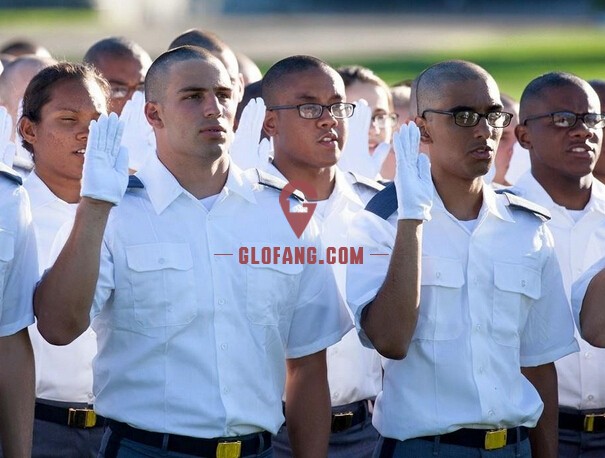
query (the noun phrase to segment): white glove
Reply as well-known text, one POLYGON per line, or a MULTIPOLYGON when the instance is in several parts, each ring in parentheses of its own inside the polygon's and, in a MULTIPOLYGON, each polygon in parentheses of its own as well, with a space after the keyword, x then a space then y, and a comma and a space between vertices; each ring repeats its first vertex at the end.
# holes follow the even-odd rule
POLYGON ((338 162, 339 168, 345 172, 350 171, 372 179, 375 179, 379 173, 382 165, 388 154, 390 148, 389 144, 384 142, 377 146, 373 155, 369 154, 369 133, 372 115, 372 111, 364 99, 361 99, 355 102, 356 106, 352 117, 348 119, 349 126, 348 131, 348 135, 342 152, 338 162))
POLYGON ((414 122, 402 125, 400 131, 393 134, 393 142, 396 158, 396 172, 394 180, 397 194, 398 208, 398 219, 414 219, 427 221, 431 219, 430 211, 432 204, 434 190, 430 170, 430 162, 427 154, 419 154, 420 131, 414 122))
POLYGON ((12 133, 12 119, 6 108, 2 106, 0 109, 0 158, 2 162, 12 168, 15 152, 16 152, 14 143, 10 141, 12 133))
POLYGON ((81 192, 81 197, 87 197, 112 203, 116 205, 120 202, 126 190, 128 183, 128 154, 127 149, 120 146, 124 126, 115 113, 108 115, 101 115, 97 121, 91 121, 85 154, 81 192))
POLYGON ((259 151, 259 143, 266 110, 265 104, 262 98, 256 98, 250 100, 242 112, 236 133, 230 149, 230 153, 233 160, 241 169, 255 168, 265 168, 267 159, 265 150, 259 151), (263 157, 258 153, 263 152, 263 157))
POLYGON ((124 123, 124 129, 121 145, 128 150, 129 162, 129 169, 138 170, 142 167, 149 157, 155 153, 155 138, 152 127, 147 120, 144 111, 145 100, 142 92, 136 90, 131 99, 127 101, 120 116, 120 120, 124 123))

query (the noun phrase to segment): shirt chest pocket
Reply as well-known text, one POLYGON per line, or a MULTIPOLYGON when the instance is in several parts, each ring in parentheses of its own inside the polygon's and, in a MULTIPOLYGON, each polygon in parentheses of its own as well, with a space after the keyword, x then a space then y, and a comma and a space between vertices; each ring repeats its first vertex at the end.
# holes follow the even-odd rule
POLYGON ((248 264, 246 270, 246 286, 247 290, 246 305, 246 311, 249 321, 254 324, 260 325, 277 326, 281 317, 285 315, 285 311, 296 305, 298 294, 300 275, 303 269, 302 264, 248 264))
POLYGON ((520 347, 520 336, 525 325, 532 303, 541 297, 541 277, 540 272, 524 264, 504 263, 494 263, 494 295, 492 319, 492 337, 499 344, 512 347, 520 347))
POLYGON ((126 256, 134 305, 134 318, 139 325, 145 328, 149 328, 184 325, 192 321, 197 316, 197 307, 195 283, 192 255, 188 244, 184 243, 159 243, 132 246, 126 247, 126 256))
POLYGON ((462 308, 462 291, 465 281, 463 265, 459 260, 455 259, 432 257, 422 257, 421 299, 418 322, 414 338, 430 340, 449 340, 459 337, 463 331, 462 308))
MULTIPOLYGON (((4 230, 0 229, 0 291, 3 291, 4 289, 9 263, 13 260, 14 256, 14 245, 15 243, 14 236, 10 233, 4 230)), ((1 306, 0 308, 0 315, 1 313, 1 306)))

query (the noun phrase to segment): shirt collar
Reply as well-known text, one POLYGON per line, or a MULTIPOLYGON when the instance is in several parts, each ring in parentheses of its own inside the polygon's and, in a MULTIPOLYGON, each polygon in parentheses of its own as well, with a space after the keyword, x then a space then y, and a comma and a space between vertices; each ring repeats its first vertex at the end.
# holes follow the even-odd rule
POLYGON ((58 202, 68 205, 71 205, 64 201, 54 194, 38 175, 34 169, 26 178, 24 181, 24 185, 29 195, 31 207, 36 208, 42 207, 53 203, 58 202))
MULTIPOLYGON (((519 188, 521 196, 527 199, 536 202, 551 211, 560 208, 564 208, 553 201, 549 195, 531 173, 529 170, 519 179, 512 190, 519 188)), ((585 208, 586 211, 594 211, 605 214, 605 185, 597 179, 593 177, 590 198, 585 208)))
MULTIPOLYGON (((490 213, 503 220, 512 222, 514 221, 503 199, 499 199, 492 187, 484 183, 482 188, 483 198, 482 205, 478 216, 478 220, 481 220, 486 213, 490 213)), ((436 189, 434 189, 434 198, 433 207, 450 214, 445 207, 443 202, 436 189)))
MULTIPOLYGON (((157 155, 153 155, 146 163, 136 175, 143 183, 153 207, 157 214, 161 213, 183 193, 195 199, 188 191, 183 188, 172 174, 159 159, 157 155)), ((253 185, 246 177, 240 168, 232 161, 230 161, 227 180, 220 194, 227 196, 232 193, 240 196, 252 203, 256 202, 253 192, 253 185)))

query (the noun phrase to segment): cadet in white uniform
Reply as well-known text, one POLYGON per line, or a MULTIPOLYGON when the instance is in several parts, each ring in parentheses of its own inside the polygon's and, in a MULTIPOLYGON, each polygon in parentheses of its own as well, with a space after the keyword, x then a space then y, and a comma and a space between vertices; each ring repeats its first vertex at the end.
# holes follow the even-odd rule
POLYGON ((383 391, 376 401, 374 424, 381 434, 380 457, 472 457, 493 449, 498 457, 531 456, 527 428, 539 427, 532 436, 533 457, 556 457, 556 376, 553 361, 578 349, 550 232, 546 228, 540 208, 513 196, 499 196, 482 181, 492 162, 502 128, 510 121, 510 115, 503 112, 497 85, 491 76, 478 65, 462 61, 447 61, 428 68, 415 81, 419 131, 411 124, 409 134, 395 138, 394 145, 408 156, 417 155, 420 140, 429 149, 433 187, 424 166, 411 173, 409 163, 398 161, 396 182, 377 195, 354 222, 350 239, 372 254, 364 264, 347 266, 347 297, 362 337, 390 360, 384 363, 383 391), (421 261, 401 229, 415 219, 428 221, 421 225, 422 249, 419 306, 412 299, 418 283, 412 267, 421 261), (422 197, 415 206, 408 202, 418 195, 422 197), (435 201, 428 211, 432 195, 435 201))
POLYGON ((21 184, 21 178, 17 173, 0 162, 0 264, 0 443, 4 456, 26 458, 31 456, 31 447, 34 403, 34 359, 26 327, 34 321, 32 303, 32 296, 35 283, 38 279, 36 247, 28 196, 21 184))
POLYGON ((271 457, 271 438, 283 421, 281 402, 284 387, 293 404, 286 414, 298 456, 314 458, 326 454, 330 415, 324 349, 339 340, 351 326, 347 311, 340 305, 333 276, 327 265, 274 263, 243 264, 242 249, 301 246, 306 250, 319 250, 317 227, 311 225, 299 241, 289 226, 279 204, 279 191, 259 184, 230 163, 228 153, 236 104, 232 83, 222 63, 200 48, 180 47, 165 53, 153 63, 146 78, 146 114, 156 133, 158 156, 147 161, 121 203, 127 181, 127 157, 119 146, 121 132, 114 114, 92 124, 84 167, 82 196, 72 233, 57 261, 37 288, 36 301, 41 333, 53 343, 66 343, 85 328, 92 303, 93 328, 98 332, 99 352, 94 364, 96 411, 110 419, 100 456, 184 456, 271 457), (80 286, 77 291, 65 286, 67 279, 80 286))

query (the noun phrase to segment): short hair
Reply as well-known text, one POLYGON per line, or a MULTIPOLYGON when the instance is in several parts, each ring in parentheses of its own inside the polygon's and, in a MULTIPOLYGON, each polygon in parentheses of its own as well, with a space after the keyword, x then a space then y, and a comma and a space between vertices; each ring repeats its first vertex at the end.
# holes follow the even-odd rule
POLYGON ((217 35, 211 32, 193 28, 184 32, 175 38, 170 44, 168 48, 169 50, 183 46, 197 46, 203 48, 211 53, 222 52, 226 49, 230 49, 217 35))
POLYGON ((192 60, 201 60, 211 62, 215 62, 224 68, 223 64, 214 56, 207 51, 201 48, 193 46, 181 46, 162 53, 153 63, 147 73, 145 81, 145 100, 151 102, 160 102, 164 99, 165 79, 171 69, 176 63, 192 60))
POLYGON ((324 61, 316 57, 307 55, 294 55, 281 60, 272 65, 263 77, 261 84, 261 92, 267 106, 274 104, 278 94, 283 90, 282 83, 283 77, 313 69, 319 69, 328 72, 332 72, 336 73, 332 67, 324 61))
POLYGON ((519 122, 523 123, 528 115, 527 111, 532 102, 539 100, 544 98, 544 92, 549 89, 565 87, 570 85, 592 90, 587 82, 574 74, 566 72, 550 72, 539 76, 531 81, 524 89, 520 99, 519 118, 519 122))
POLYGON ((463 82, 481 79, 495 82, 494 78, 484 69, 478 65, 469 61, 459 60, 450 60, 437 63, 427 68, 416 77, 412 85, 412 97, 410 111, 416 115, 420 115, 431 105, 441 98, 443 87, 448 84, 455 82, 463 82))
POLYGON ((102 39, 93 44, 86 52, 83 59, 83 62, 94 65, 98 63, 103 56, 110 56, 118 58, 134 58, 141 61, 147 60, 151 62, 149 55, 139 44, 127 38, 114 36, 102 39))
MULTIPOLYGON (((6 103, 7 100, 13 98, 15 94, 12 94, 14 82, 23 78, 22 70, 29 67, 31 71, 30 75, 46 67, 57 63, 52 57, 44 57, 32 55, 25 55, 16 58, 6 65, 2 74, 0 74, 0 102, 6 103)), ((22 98, 20 94, 18 98, 22 98)))
POLYGON ((169 46, 169 50, 183 46, 192 46, 204 49, 217 58, 224 64, 232 79, 237 78, 239 71, 239 66, 237 58, 232 49, 222 40, 215 34, 211 32, 193 28, 186 31, 174 39, 169 46))
POLYGON ((0 48, 0 54, 6 54, 13 55, 18 57, 23 55, 27 55, 31 54, 40 56, 41 57, 51 57, 50 53, 47 49, 40 45, 30 40, 22 39, 19 39, 8 42, 0 48))
POLYGON ((357 65, 338 66, 337 71, 343 79, 346 88, 356 83, 367 84, 371 84, 382 88, 387 95, 389 106, 393 109, 393 99, 391 94, 391 90, 384 80, 377 75, 369 68, 357 65))
MULTIPOLYGON (((91 66, 84 64, 65 62, 61 62, 45 68, 35 75, 27 87, 23 99, 23 110, 22 117, 26 117, 33 122, 37 123, 41 121, 41 112, 43 107, 50 102, 52 90, 59 82, 72 80, 85 82, 90 81, 94 81, 100 88, 105 98, 106 107, 108 107, 110 91, 109 83, 91 66)), ((24 148, 31 153, 33 153, 33 146, 24 139, 22 142, 24 148)))

